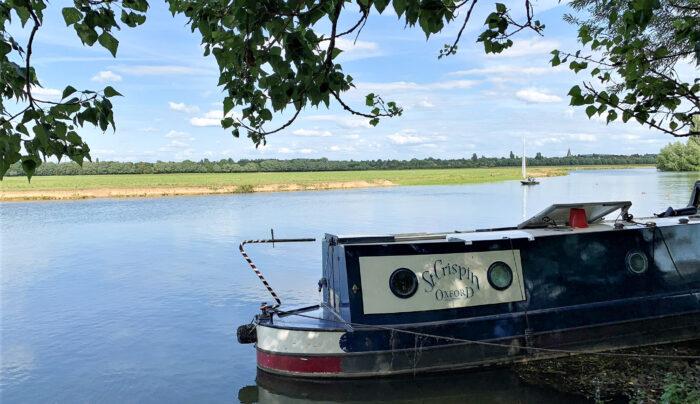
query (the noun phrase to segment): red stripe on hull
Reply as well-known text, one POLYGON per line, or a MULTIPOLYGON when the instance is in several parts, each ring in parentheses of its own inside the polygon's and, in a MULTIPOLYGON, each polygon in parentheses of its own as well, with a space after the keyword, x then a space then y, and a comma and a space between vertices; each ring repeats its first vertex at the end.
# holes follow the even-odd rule
POLYGON ((268 354, 257 350, 257 359, 258 365, 262 368, 284 372, 313 374, 318 373, 341 373, 341 357, 309 357, 287 356, 268 354))

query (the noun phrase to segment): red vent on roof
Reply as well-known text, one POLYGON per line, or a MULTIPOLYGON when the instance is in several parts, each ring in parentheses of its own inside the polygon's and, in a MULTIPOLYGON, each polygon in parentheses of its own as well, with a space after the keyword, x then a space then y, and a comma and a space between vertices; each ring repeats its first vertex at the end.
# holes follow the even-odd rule
POLYGON ((588 224, 585 209, 572 208, 570 209, 569 226, 576 228, 587 228, 588 224))

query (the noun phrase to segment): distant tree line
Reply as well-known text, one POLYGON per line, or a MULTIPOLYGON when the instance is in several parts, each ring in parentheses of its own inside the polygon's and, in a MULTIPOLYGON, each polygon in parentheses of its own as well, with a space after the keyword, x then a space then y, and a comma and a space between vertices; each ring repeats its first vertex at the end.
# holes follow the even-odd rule
MULTIPOLYGON (((188 173, 230 173, 253 172, 281 172, 383 170, 421 169, 499 167, 520 166, 522 160, 511 152, 509 157, 486 157, 473 154, 471 158, 461 159, 437 159, 433 158, 404 160, 391 160, 333 161, 326 158, 314 159, 292 159, 288 160, 266 159, 241 159, 237 161, 230 158, 216 161, 204 159, 197 162, 189 160, 178 162, 128 162, 106 161, 84 162, 82 167, 73 162, 55 163, 47 162, 38 167, 34 175, 42 176, 61 175, 149 174, 188 173)), ((655 164, 657 155, 653 154, 615 155, 593 154, 564 157, 545 157, 538 153, 535 158, 528 158, 528 166, 565 166, 655 164)), ((24 174, 19 164, 13 164, 6 174, 9 176, 20 176, 24 174)))

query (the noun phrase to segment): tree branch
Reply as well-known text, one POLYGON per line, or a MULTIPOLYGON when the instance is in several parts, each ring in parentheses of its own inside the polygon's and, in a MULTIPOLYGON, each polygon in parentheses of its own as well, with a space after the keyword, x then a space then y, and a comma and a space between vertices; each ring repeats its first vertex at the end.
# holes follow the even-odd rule
MULTIPOLYGON (((462 25, 454 42, 450 47, 446 53, 447 54, 453 54, 457 47, 457 45, 460 40, 464 30, 470 18, 472 12, 478 0, 472 0, 472 3, 469 9, 462 25)), ((466 1, 460 5, 457 7, 460 7, 466 3, 466 1)))
POLYGON ((36 33, 40 25, 41 25, 34 11, 30 0, 25 1, 26 6, 29 11, 32 18, 34 22, 34 26, 31 31, 30 36, 27 47, 26 56, 26 87, 27 97, 31 108, 34 109, 35 108, 34 101, 31 94, 31 69, 30 60, 32 52, 33 41, 36 33))

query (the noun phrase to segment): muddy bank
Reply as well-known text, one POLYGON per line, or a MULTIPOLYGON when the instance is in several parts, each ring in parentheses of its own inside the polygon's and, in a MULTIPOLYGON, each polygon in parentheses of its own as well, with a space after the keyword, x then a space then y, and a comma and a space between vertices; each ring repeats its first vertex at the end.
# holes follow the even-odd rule
POLYGON ((560 391, 584 396, 596 402, 663 403, 700 404, 700 360, 675 360, 647 358, 642 355, 700 356, 700 340, 688 342, 615 351, 640 357, 610 357, 594 355, 582 355, 558 359, 534 361, 515 365, 514 369, 520 378, 529 384, 554 388, 560 391))
POLYGON ((43 200, 70 200, 100 198, 162 197, 171 196, 182 196, 241 193, 266 192, 278 192, 324 190, 352 189, 357 188, 383 187, 396 185, 390 181, 384 180, 363 181, 321 182, 323 183, 291 184, 238 185, 210 187, 200 186, 119 188, 105 188, 70 190, 38 190, 16 191, 0 191, 0 201, 43 200))

